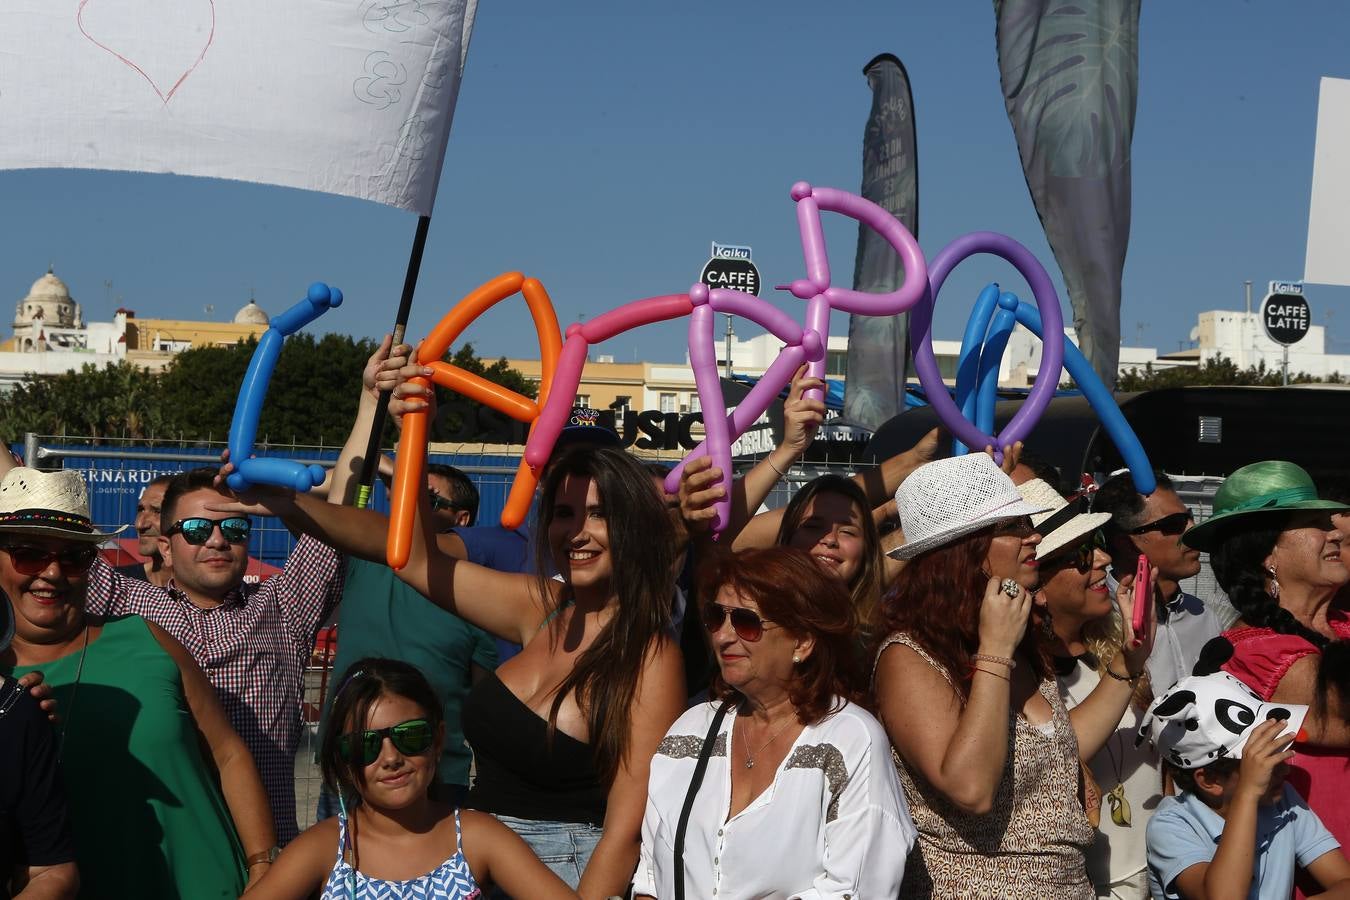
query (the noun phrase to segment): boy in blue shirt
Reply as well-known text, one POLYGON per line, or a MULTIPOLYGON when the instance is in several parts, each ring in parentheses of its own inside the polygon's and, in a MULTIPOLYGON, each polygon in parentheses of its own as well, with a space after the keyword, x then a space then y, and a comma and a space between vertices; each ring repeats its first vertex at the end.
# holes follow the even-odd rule
POLYGON ((1147 731, 1181 793, 1163 799, 1148 825, 1146 835, 1151 892, 1154 898, 1202 900, 1288 900, 1293 893, 1296 864, 1328 891, 1320 897, 1350 897, 1350 867, 1337 842, 1294 789, 1284 783, 1292 744, 1309 709, 1305 706, 1265 703, 1233 676, 1220 672, 1184 678, 1151 705, 1141 726, 1141 739, 1147 731))

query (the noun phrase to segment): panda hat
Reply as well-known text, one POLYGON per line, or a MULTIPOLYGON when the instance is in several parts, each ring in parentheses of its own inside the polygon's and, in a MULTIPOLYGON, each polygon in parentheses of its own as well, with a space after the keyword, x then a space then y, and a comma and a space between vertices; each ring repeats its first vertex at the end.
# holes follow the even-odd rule
POLYGON ((1285 731, 1299 735, 1310 707, 1303 705, 1264 702, 1243 683, 1228 673, 1221 671, 1206 675, 1195 675, 1184 678, 1151 704, 1141 722, 1137 744, 1147 736, 1164 759, 1181 768, 1196 769, 1222 758, 1240 758, 1253 729, 1270 718, 1286 722, 1285 731))

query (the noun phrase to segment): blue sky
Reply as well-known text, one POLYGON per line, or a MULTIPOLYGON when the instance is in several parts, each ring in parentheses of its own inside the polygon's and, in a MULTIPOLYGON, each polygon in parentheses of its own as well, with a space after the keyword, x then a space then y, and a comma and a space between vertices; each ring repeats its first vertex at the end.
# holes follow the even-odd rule
MULTIPOLYGON (((906 63, 913 84, 918 128, 921 244, 929 256, 962 232, 988 228, 1016 236, 1056 272, 1025 185, 997 80, 992 4, 983 2, 685 2, 677 4, 481 0, 409 334, 421 335, 469 289, 505 270, 520 269, 545 281, 564 324, 637 298, 686 290, 706 260, 710 240, 752 245, 766 285, 801 277, 800 253, 788 189, 796 179, 856 191, 860 178, 861 137, 871 98, 860 68, 877 52, 892 51, 906 63)), ((1254 280, 1258 301, 1267 279, 1300 277, 1303 268, 1319 76, 1350 77, 1350 3, 1261 1, 1223 3, 1145 2, 1141 18, 1139 104, 1133 148, 1134 210, 1122 314, 1123 340, 1175 351, 1204 309, 1241 307, 1243 279, 1254 280)), ((355 200, 267 186, 179 177, 83 171, 0 171, 0 301, 15 303, 52 260, 91 320, 108 320, 119 301, 143 316, 219 319, 246 302, 251 287, 270 313, 289 307, 314 279, 342 286, 349 302, 316 323, 318 329, 378 337, 392 322, 416 219, 411 214, 355 200)), ((934 334, 956 339, 978 289, 990 279, 1025 294, 1019 279, 1001 262, 980 257, 959 267, 941 296, 934 334)), ((499 306, 464 335, 483 355, 537 356, 523 302, 499 306)), ((596 349, 622 360, 682 360, 686 326, 669 322, 632 332, 596 349)), ((1331 351, 1350 352, 1350 289, 1311 286, 1314 323, 1329 325, 1331 351)), ((837 283, 848 284, 857 229, 841 219, 827 227, 837 283)), ((846 334, 846 316, 836 314, 831 332, 846 334)))

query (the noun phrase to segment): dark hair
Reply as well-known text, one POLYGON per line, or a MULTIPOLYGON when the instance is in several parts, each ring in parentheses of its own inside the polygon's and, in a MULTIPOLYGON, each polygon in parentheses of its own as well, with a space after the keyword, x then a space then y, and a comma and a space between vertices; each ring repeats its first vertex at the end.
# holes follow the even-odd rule
POLYGON ((866 496, 861 487, 852 479, 829 472, 806 483, 793 496, 784 510, 776 540, 777 544, 787 546, 805 517, 807 507, 814 498, 823 493, 839 494, 849 500, 858 510, 862 528, 863 552, 859 567, 850 579, 848 586, 860 625, 866 629, 874 623, 881 592, 882 566, 879 534, 866 496))
MULTIPOLYGON (((857 614, 848 594, 838 580, 826 573, 805 551, 783 546, 714 555, 699 571, 699 596, 704 604, 714 602, 720 589, 728 587, 757 604, 764 618, 784 628, 790 635, 814 637, 814 650, 795 670, 787 691, 801 724, 811 725, 841 708, 840 700, 860 703, 863 683, 856 642, 857 614)), ((743 695, 723 681, 719 672, 713 676, 711 692, 722 699, 740 701, 743 695)))
MULTIPOLYGON (((994 528, 986 528, 914 557, 900 572, 882 601, 880 639, 894 632, 906 632, 944 668, 963 703, 967 700, 972 674, 972 657, 978 651, 980 611, 990 574, 984 569, 994 534, 994 528)), ((1037 641, 1038 628, 1028 627, 1020 647, 1030 659, 1039 681, 1050 671, 1046 650, 1037 641)))
POLYGON ((1293 516, 1267 513, 1244 528, 1241 519, 1219 532, 1210 555, 1210 563, 1217 581, 1246 625, 1304 638, 1320 651, 1313 708, 1319 716, 1325 712, 1328 693, 1334 689, 1343 697, 1350 698, 1350 642, 1332 640, 1302 624, 1267 591, 1263 561, 1269 556, 1283 531, 1290 527, 1293 516))
POLYGON ((1338 475, 1317 480, 1317 497, 1337 503, 1350 504, 1350 478, 1338 475))
POLYGON ((172 476, 168 481, 164 496, 161 503, 160 533, 166 535, 176 519, 177 505, 182 496, 199 490, 208 489, 219 492, 214 482, 220 472, 217 466, 193 468, 172 476))
POLYGON ((426 468, 426 476, 441 476, 449 482, 449 495, 446 499, 458 510, 467 512, 469 516, 469 525, 472 526, 476 520, 479 503, 479 492, 467 474, 453 466, 436 463, 429 463, 426 468))
MULTIPOLYGON (((1107 479, 1092 496, 1092 511, 1111 514, 1112 518, 1110 525, 1122 532, 1144 524, 1142 519, 1146 497, 1138 493, 1130 472, 1124 471, 1107 479)), ((1173 490, 1173 482, 1162 471, 1154 471, 1158 489, 1173 490)))
POLYGON ((393 695, 407 699, 421 708, 434 733, 438 733, 443 719, 443 707, 426 678, 417 668, 403 661, 385 658, 367 657, 358 660, 348 667, 336 684, 326 731, 320 748, 320 764, 324 782, 344 799, 363 787, 365 766, 359 741, 353 743, 350 756, 344 759, 339 748, 339 738, 348 733, 365 729, 371 706, 383 695, 393 695))
POLYGON ((1167 760, 1162 760, 1176 786, 1194 796, 1209 807, 1217 806, 1217 801, 1205 792, 1200 790, 1195 781, 1195 774, 1203 769, 1213 778, 1225 778, 1240 770, 1241 759, 1237 757, 1221 757, 1205 765, 1190 769, 1182 768, 1167 760))
POLYGON ((162 485, 166 485, 174 479, 179 473, 165 473, 156 476, 146 483, 145 488, 162 485))
MULTIPOLYGON (((1065 487, 1060 470, 1038 454, 1024 445, 1017 462, 1032 471, 1035 477, 1045 482, 1055 489, 1057 493, 1065 494, 1065 487)), ((1077 490, 1078 486, 1074 485, 1071 490, 1077 490)))
MULTIPOLYGON (((644 662, 661 634, 669 627, 674 587, 674 528, 664 502, 652 486, 651 477, 641 463, 619 449, 580 444, 551 463, 541 491, 538 534, 545 537, 555 516, 557 490, 567 476, 593 479, 603 506, 613 570, 609 589, 619 597, 615 613, 586 650, 577 657, 572 670, 557 689, 548 717, 550 738, 555 730, 557 714, 565 697, 574 693, 588 724, 597 767, 607 782, 613 778, 629 750, 633 703, 644 662)), ((570 600, 570 585, 555 594, 550 542, 546 538, 534 542, 539 593, 551 607, 550 617, 570 600)))

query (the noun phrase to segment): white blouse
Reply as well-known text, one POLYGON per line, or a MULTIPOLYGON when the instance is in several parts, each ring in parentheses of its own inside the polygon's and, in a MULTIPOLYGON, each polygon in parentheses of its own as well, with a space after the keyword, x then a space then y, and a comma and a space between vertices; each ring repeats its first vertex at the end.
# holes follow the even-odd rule
MULTIPOLYGON (((850 703, 820 723, 804 728, 778 769, 771 785, 742 811, 728 820, 731 790, 728 752, 737 716, 729 711, 714 744, 705 777, 692 807, 684 847, 685 897, 706 900, 801 900, 896 897, 916 834, 891 758, 888 736, 873 715, 850 703)), ((673 899, 674 834, 703 741, 720 704, 704 703, 689 710, 672 726, 652 761, 634 894, 673 899)))

